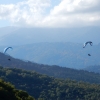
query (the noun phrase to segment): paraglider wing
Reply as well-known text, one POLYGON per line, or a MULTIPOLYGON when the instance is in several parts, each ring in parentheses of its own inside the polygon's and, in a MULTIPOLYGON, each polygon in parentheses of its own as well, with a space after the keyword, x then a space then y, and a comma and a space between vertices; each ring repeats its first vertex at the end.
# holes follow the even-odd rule
POLYGON ((6 47, 3 52, 4 54, 8 54, 6 53, 8 49, 12 49, 11 50, 14 48, 10 47, 6 47))
POLYGON ((93 44, 91 41, 90 43, 91 47, 93 44))
POLYGON ((85 42, 83 48, 86 48, 84 47, 88 44, 86 43, 85 42))
MULTIPOLYGON (((3 53, 6 55, 10 57, 6 52, 8 52, 6 51, 10 49, 11 50, 14 48, 10 47, 6 47, 5 49, 4 47, 3 53)), ((9 61, 12 59, 8 58, 9 61)))
POLYGON ((85 41, 83 48, 85 48, 87 44, 90 44, 92 47, 93 43, 90 41, 86 42, 85 41))

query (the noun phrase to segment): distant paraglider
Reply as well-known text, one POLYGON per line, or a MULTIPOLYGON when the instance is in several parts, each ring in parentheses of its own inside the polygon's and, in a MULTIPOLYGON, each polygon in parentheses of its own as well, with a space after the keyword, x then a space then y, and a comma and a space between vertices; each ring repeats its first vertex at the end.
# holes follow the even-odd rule
MULTIPOLYGON (((7 53, 7 52, 10 48, 10 50, 14 49, 11 47, 8 47, 4 48, 3 54, 4 52, 4 54, 9 56, 7 53)), ((12 59, 8 58, 9 61, 12 59)))
POLYGON ((85 41, 83 48, 85 48, 87 44, 90 44, 92 47, 93 43, 90 41, 86 42, 85 41))
MULTIPOLYGON (((91 47, 93 44, 94 43, 90 41, 86 41, 88 42, 85 42, 83 48, 85 48, 87 44, 90 44, 91 47)), ((88 56, 91 56, 91 54, 88 54, 88 56)))
POLYGON ((14 49, 11 47, 8 47, 4 48, 4 49, 3 53, 6 54, 8 53, 6 53, 8 49, 12 49, 10 50, 14 49))

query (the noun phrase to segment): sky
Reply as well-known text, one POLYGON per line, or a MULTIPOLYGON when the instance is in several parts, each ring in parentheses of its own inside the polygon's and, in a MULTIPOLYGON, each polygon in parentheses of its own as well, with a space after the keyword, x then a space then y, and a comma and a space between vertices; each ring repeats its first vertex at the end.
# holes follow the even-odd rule
POLYGON ((93 26, 100 26, 100 0, 0 0, 0 27, 11 26, 28 27, 66 27, 76 27, 93 26))

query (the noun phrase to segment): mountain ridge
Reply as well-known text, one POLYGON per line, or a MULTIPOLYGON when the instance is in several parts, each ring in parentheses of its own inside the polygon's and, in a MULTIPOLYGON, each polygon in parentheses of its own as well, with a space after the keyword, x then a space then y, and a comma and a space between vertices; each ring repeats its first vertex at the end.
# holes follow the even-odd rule
POLYGON ((1 33, 4 34, 4 39, 0 34, 0 45, 17 45, 28 44, 32 43, 47 42, 67 42, 84 43, 86 41, 90 40, 94 42, 96 44, 98 44, 100 41, 99 42, 100 33, 99 35, 100 31, 100 28, 98 27, 89 27, 73 28, 29 28, 25 27, 27 28, 21 27, 23 28, 17 27, 3 27, 5 28, 0 28, 1 33))

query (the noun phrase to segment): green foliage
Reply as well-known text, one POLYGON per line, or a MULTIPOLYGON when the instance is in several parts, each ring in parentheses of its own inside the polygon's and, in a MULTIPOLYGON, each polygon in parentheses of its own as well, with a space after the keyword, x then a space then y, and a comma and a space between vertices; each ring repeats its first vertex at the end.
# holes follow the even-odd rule
MULTIPOLYGON (((18 100, 33 100, 32 97, 28 96, 28 95, 25 91, 26 91, 31 95, 37 99, 35 100, 99 100, 100 98, 100 85, 98 84, 94 84, 86 83, 81 81, 77 81, 68 79, 59 79, 51 77, 50 77, 46 75, 39 74, 33 71, 28 71, 20 69, 12 68, 2 68, 1 66, 0 72, 0 76, 6 81, 8 81, 15 85, 16 88, 22 90, 18 90, 12 89, 15 87, 11 85, 10 84, 10 89, 8 85, 6 88, 10 91, 14 90, 13 91, 15 92, 15 96, 16 96, 18 100), (6 73, 10 72, 9 73, 9 74, 6 73), (22 91, 23 89, 24 91, 22 91)), ((1 87, 0 89, 3 90, 1 87)), ((6 83, 9 84, 11 83, 6 83)), ((17 99, 12 99, 15 100, 17 99)))
POLYGON ((36 100, 34 98, 30 96, 24 91, 15 89, 13 85, 12 85, 8 82, 6 82, 1 79, 0 80, 0 100, 36 100))

